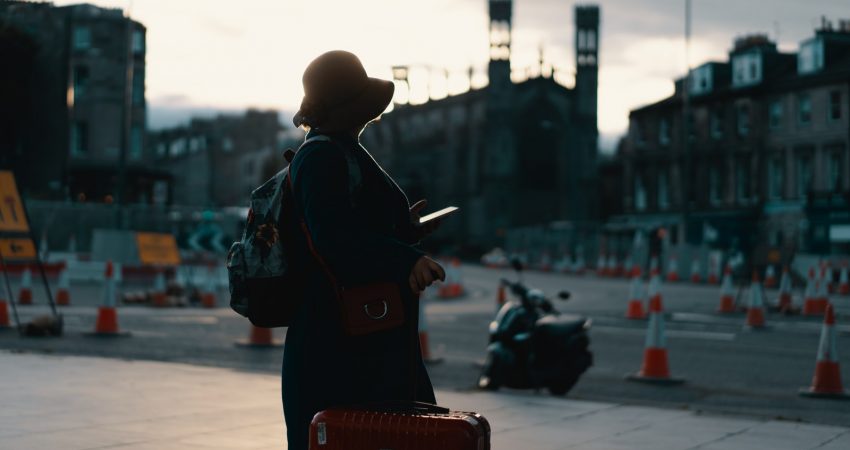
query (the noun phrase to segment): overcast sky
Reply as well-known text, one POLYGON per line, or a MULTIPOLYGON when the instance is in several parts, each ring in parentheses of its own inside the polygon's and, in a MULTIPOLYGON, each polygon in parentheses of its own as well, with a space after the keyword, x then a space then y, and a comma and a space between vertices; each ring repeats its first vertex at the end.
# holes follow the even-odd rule
MULTIPOLYGON (((391 79, 390 67, 395 64, 421 64, 450 69, 450 85, 432 80, 436 94, 466 89, 464 73, 469 64, 485 69, 488 56, 487 0, 133 0, 91 0, 95 5, 126 8, 132 3, 131 14, 147 27, 147 96, 150 106, 149 124, 155 128, 187 119, 191 112, 220 109, 235 110, 253 106, 295 111, 303 93, 300 76, 311 59, 329 49, 346 49, 359 55, 370 75, 391 79)), ((684 0, 599 0, 602 18, 599 99, 599 127, 608 148, 627 127, 629 109, 655 101, 672 93, 672 79, 684 73, 684 0)), ((795 51, 799 42, 810 36, 823 15, 831 19, 850 18, 849 0, 693 0, 693 36, 690 59, 693 66, 709 59, 724 60, 735 36, 760 31, 779 41, 781 50, 795 51)), ((563 71, 567 82, 572 84, 573 3, 561 0, 514 0, 513 68, 535 65, 542 44, 546 61, 563 71)), ((414 102, 427 97, 425 71, 411 81, 414 102)), ((57 0, 60 5, 80 2, 57 0)))

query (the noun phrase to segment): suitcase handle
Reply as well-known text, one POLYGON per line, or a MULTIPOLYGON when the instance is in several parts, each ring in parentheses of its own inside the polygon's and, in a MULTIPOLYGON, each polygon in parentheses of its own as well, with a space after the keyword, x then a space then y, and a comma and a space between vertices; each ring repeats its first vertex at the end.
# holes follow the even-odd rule
POLYGON ((366 406, 369 409, 373 409, 384 412, 390 412, 405 413, 412 412, 438 414, 448 414, 450 409, 423 402, 416 401, 412 402, 394 402, 380 403, 366 406))

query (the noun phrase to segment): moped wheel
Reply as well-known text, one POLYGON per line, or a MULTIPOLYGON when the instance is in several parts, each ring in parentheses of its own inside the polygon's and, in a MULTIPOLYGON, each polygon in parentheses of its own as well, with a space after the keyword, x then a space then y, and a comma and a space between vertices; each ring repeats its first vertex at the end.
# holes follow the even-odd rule
POLYGON ((501 385, 501 381, 496 357, 491 353, 489 353, 482 369, 481 375, 479 376, 478 385, 480 389, 495 391, 499 389, 501 385))

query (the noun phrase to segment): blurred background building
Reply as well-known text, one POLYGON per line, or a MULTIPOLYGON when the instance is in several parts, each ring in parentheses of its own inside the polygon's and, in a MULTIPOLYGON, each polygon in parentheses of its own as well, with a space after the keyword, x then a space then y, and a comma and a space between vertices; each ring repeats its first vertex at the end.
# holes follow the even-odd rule
MULTIPOLYGON (((382 117, 380 126, 367 129, 363 138, 369 149, 378 155, 413 202, 427 197, 432 208, 453 205, 461 206, 463 213, 445 222, 443 236, 450 236, 453 244, 462 244, 470 250, 502 243, 509 228, 565 220, 577 225, 587 225, 596 219, 599 211, 596 190, 598 149, 597 100, 600 9, 596 6, 576 6, 575 11, 575 85, 569 88, 555 81, 552 68, 542 60, 529 77, 517 77, 511 68, 511 31, 513 4, 512 0, 489 0, 490 56, 487 86, 419 105, 401 104, 382 117)), ((394 71, 398 87, 407 85, 408 66, 398 66, 394 71)))
POLYGON ((122 193, 126 202, 150 203, 164 200, 155 193, 164 191, 169 179, 168 173, 155 167, 152 155, 145 151, 146 115, 145 82, 145 26, 122 15, 122 11, 85 4, 57 7, 47 3, 5 1, 0 4, 0 34, 4 43, 2 51, 3 69, 0 96, 2 165, 14 169, 23 194, 31 198, 107 202, 122 193))
POLYGON ((763 261, 778 262, 797 251, 820 253, 850 252, 850 95, 850 21, 841 21, 835 26, 825 20, 812 36, 801 43, 797 53, 783 53, 764 35, 748 35, 735 40, 727 61, 709 61, 695 68, 687 78, 676 80, 673 96, 631 111, 629 130, 618 151, 617 160, 622 169, 623 214, 612 216, 607 224, 614 230, 667 228, 674 242, 709 245, 716 248, 739 248, 763 261))

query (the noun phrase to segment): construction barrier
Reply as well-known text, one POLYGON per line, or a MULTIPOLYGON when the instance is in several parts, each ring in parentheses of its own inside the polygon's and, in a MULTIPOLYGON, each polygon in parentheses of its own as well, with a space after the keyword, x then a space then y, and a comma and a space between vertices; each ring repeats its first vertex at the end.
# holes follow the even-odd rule
POLYGON ((732 281, 732 271, 731 266, 727 264, 726 269, 725 267, 720 293, 720 303, 717 312, 723 314, 735 313, 736 311, 734 295, 734 289, 732 281))
POLYGON ((639 266, 635 265, 631 271, 631 279, 628 304, 626 315, 626 319, 639 320, 646 319, 646 313, 644 309, 641 293, 642 284, 641 279, 641 271, 639 266))
POLYGON ((659 293, 650 299, 649 316, 649 321, 644 350, 642 366, 637 373, 625 376, 627 380, 665 385, 671 385, 683 383, 684 379, 671 377, 669 368, 664 329, 664 320, 661 294, 659 293))
POLYGON ((819 344, 815 371, 811 386, 800 390, 798 394, 808 397, 833 398, 838 399, 849 399, 850 395, 844 390, 842 385, 837 347, 834 310, 830 303, 825 309, 824 319, 819 344))
POLYGON ((746 323, 746 327, 750 329, 762 329, 766 327, 765 318, 765 314, 762 288, 757 271, 753 271, 750 292, 750 297, 747 310, 746 323))
POLYGON ((18 305, 30 305, 33 303, 32 284, 32 279, 31 270, 28 264, 24 269, 22 273, 21 284, 19 288, 18 295, 18 305))

